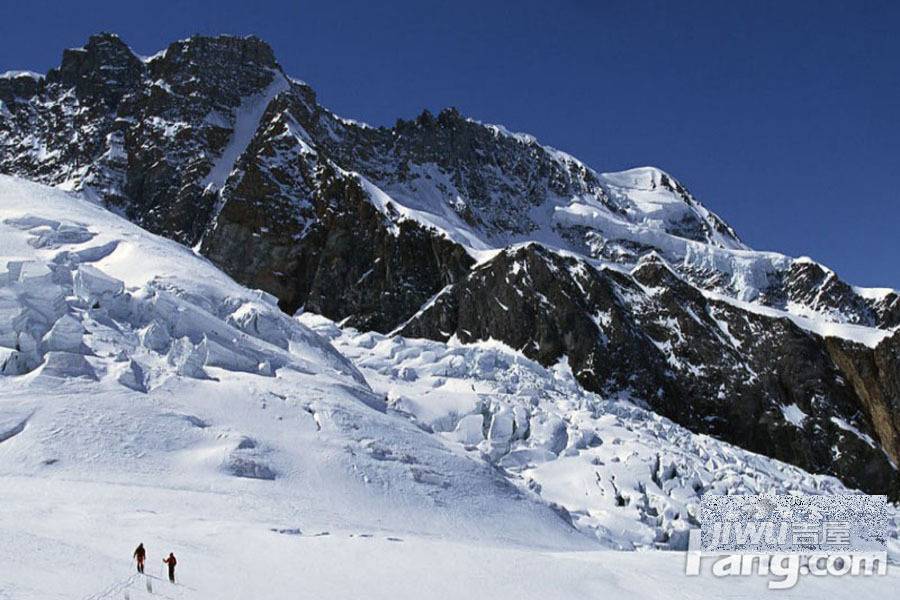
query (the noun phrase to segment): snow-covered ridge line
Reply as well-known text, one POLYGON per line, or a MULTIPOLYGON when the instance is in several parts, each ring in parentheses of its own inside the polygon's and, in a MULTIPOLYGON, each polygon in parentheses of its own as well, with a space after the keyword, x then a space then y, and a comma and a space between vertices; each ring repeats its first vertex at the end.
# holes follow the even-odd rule
MULTIPOLYGON (((776 272, 788 270, 792 264, 814 264, 833 274, 831 270, 807 257, 794 258, 777 252, 752 250, 746 247, 721 247, 683 238, 648 226, 642 226, 627 222, 610 213, 600 215, 595 207, 574 202, 570 205, 554 207, 554 220, 559 223, 583 224, 595 220, 594 226, 610 236, 642 243, 651 243, 658 251, 658 255, 669 264, 679 265, 689 269, 701 268, 713 270, 730 276, 728 288, 734 290, 735 296, 700 288, 708 297, 730 302, 734 306, 768 316, 790 319, 800 327, 824 337, 830 336, 839 337, 874 347, 893 332, 887 330, 829 320, 825 315, 819 318, 766 306, 756 301, 776 272)), ((539 244, 561 255, 583 260, 599 269, 607 268, 626 273, 637 262, 625 265, 600 258, 591 258, 571 249, 565 241, 557 236, 525 236, 508 240, 502 245, 492 244, 474 231, 449 210, 440 215, 428 211, 407 207, 359 173, 351 173, 361 181, 373 205, 389 219, 403 218, 410 219, 462 245, 476 261, 476 266, 488 262, 500 252, 532 244, 539 244)), ((879 299, 894 291, 886 288, 880 289, 853 288, 861 291, 863 297, 879 299)), ((697 287, 679 274, 674 273, 687 284, 697 287)), ((615 176, 628 176, 628 172, 623 172, 615 176)))
MULTIPOLYGON (((460 182, 433 164, 412 165, 409 183, 402 185, 372 181, 382 192, 375 204, 383 207, 387 196, 402 218, 410 218, 460 244, 479 262, 490 258, 496 250, 532 240, 553 248, 570 250, 597 261, 633 265, 647 248, 660 252, 669 263, 686 273, 700 273, 692 284, 703 286, 702 280, 717 272, 723 276, 714 286, 714 290, 742 301, 763 304, 784 290, 774 289, 794 267, 808 261, 805 257, 794 258, 777 252, 757 251, 747 246, 721 218, 698 201, 671 175, 654 167, 640 167, 616 173, 598 173, 572 156, 541 144, 533 135, 512 132, 502 125, 487 124, 465 117, 466 122, 486 128, 496 136, 514 140, 518 143, 539 148, 570 173, 587 172, 597 179, 600 186, 590 193, 556 197, 549 193, 543 204, 530 209, 528 217, 534 222, 523 227, 524 231, 491 233, 467 217, 464 223, 455 210, 459 205, 468 210, 471 205, 456 186, 460 182), (687 218, 706 227, 700 240, 696 229, 681 230, 680 225, 687 218), (584 242, 580 238, 584 230, 590 232, 584 242)), ((868 308, 847 307, 847 312, 829 305, 808 307, 788 302, 779 307, 801 317, 808 313, 821 314, 823 319, 838 322, 863 322, 874 317, 872 311, 885 309, 870 305, 888 296, 892 291, 851 288, 868 308)), ((816 262, 825 272, 832 272, 816 262)))
MULTIPOLYGON (((728 302, 742 309, 777 318, 789 318, 800 327, 824 337, 839 337, 874 347, 893 332, 888 330, 831 321, 824 317, 815 318, 766 306, 755 301, 768 283, 769 277, 777 271, 788 269, 793 262, 815 264, 830 272, 827 268, 807 257, 793 258, 781 253, 740 248, 717 247, 673 235, 648 227, 637 227, 612 215, 605 215, 598 227, 610 234, 621 238, 645 243, 649 240, 660 250, 663 260, 691 268, 709 268, 731 275, 730 287, 736 290, 737 297, 709 290, 702 290, 707 297, 728 302)), ((464 246, 476 262, 476 266, 487 262, 506 249, 513 249, 531 244, 539 244, 561 255, 583 260, 599 269, 607 268, 626 273, 632 265, 624 265, 607 260, 587 257, 568 248, 565 242, 559 239, 525 239, 500 246, 493 246, 475 233, 453 214, 439 216, 429 212, 408 208, 360 174, 353 173, 363 184, 373 205, 388 218, 395 218, 399 215, 441 233, 451 240, 464 246)), ((556 207, 559 222, 567 222, 568 216, 580 212, 576 205, 566 207, 556 207)), ((869 290, 868 297, 889 295, 891 289, 869 290)), ((694 285, 679 274, 672 272, 689 285, 694 285)), ((585 215, 581 215, 574 222, 583 223, 585 215)))
POLYGON ((549 155, 555 158, 558 162, 565 163, 570 163, 582 168, 596 176, 598 173, 593 169, 585 164, 574 156, 566 152, 549 145, 541 143, 536 136, 523 132, 514 132, 501 124, 487 123, 468 117, 465 119, 470 122, 486 128, 492 131, 497 135, 501 135, 508 138, 516 140, 527 145, 535 145, 541 148, 549 155))
MULTIPOLYGON (((870 348, 875 348, 885 339, 893 335, 894 331, 872 327, 831 321, 821 318, 815 318, 763 305, 759 303, 739 299, 714 291, 696 287, 708 299, 723 302, 745 311, 776 319, 788 319, 800 328, 822 337, 836 337, 862 344, 870 348)), ((670 274, 678 279, 686 285, 692 285, 683 275, 674 270, 664 258, 655 252, 643 258, 641 262, 657 260, 665 264, 670 274)), ((595 268, 610 268, 622 272, 621 266, 600 261, 587 261, 595 268)), ((790 260, 782 255, 775 255, 785 259, 790 260)), ((753 250, 750 254, 759 254, 753 250)))
POLYGON ((44 79, 45 75, 33 71, 27 70, 8 70, 0 74, 0 79, 12 79, 20 77, 28 77, 34 79, 44 79))
MULTIPOLYGON (((652 181, 653 187, 643 191, 652 191, 665 179, 675 186, 680 185, 675 178, 668 173, 657 167, 649 166, 638 166, 618 172, 608 172, 600 173, 570 154, 548 145, 540 143, 536 137, 526 133, 512 132, 503 125, 484 123, 472 118, 466 118, 469 122, 479 125, 493 131, 495 135, 502 136, 518 141, 523 144, 537 146, 559 163, 563 165, 572 165, 592 175, 599 180, 604 182, 607 187, 616 187, 624 189, 639 189, 641 180, 647 178, 648 173, 652 181)), ((725 223, 721 218, 695 199, 691 199, 690 206, 708 221, 713 220, 725 223)), ((719 235, 717 240, 726 247, 734 247, 740 249, 751 249, 738 240, 734 243, 719 235)), ((732 228, 728 228, 731 234, 737 237, 732 228)))
MULTIPOLYGON (((147 64, 154 60, 164 57, 172 44, 149 55, 145 55, 137 52, 129 45, 125 44, 131 53, 145 64, 147 64)), ((202 37, 224 37, 247 40, 257 38, 253 34, 240 36, 232 34, 221 33, 215 35, 202 37)), ((188 43, 193 39, 191 37, 175 40, 173 44, 182 43, 188 43)), ((120 36, 113 34, 106 34, 121 40, 120 36)), ((73 50, 80 50, 84 48, 73 48, 73 50)))
MULTIPOLYGON (((391 206, 403 218, 409 218, 444 235, 462 246, 479 261, 487 260, 500 249, 511 245, 534 241, 552 248, 569 250, 585 256, 583 249, 574 247, 560 235, 564 229, 586 227, 599 233, 608 240, 620 240, 641 245, 650 245, 663 254, 668 262, 688 268, 710 269, 724 273, 729 279, 728 289, 741 301, 754 301, 769 284, 771 276, 790 267, 793 259, 780 253, 754 251, 741 242, 715 233, 716 245, 685 238, 662 229, 653 220, 635 222, 611 211, 591 197, 561 198, 550 206, 549 221, 537 221, 539 229, 528 234, 508 235, 495 240, 461 220, 457 214, 442 202, 426 200, 427 194, 422 191, 414 201, 369 181, 366 186, 374 205, 387 216, 397 218, 386 209, 391 206)), ((633 202, 648 215, 666 209, 659 202, 660 189, 666 185, 674 187, 680 186, 675 179, 658 169, 646 167, 618 173, 597 174, 598 179, 611 190, 633 202)), ((513 134, 500 125, 484 125, 472 119, 467 120, 525 144, 537 144, 536 138, 523 134, 513 134)), ((721 222, 720 218, 696 201, 678 200, 686 203, 705 222, 721 222)), ((557 155, 555 159, 579 165, 591 172, 596 173, 569 155, 557 155)), ((440 174, 427 172, 423 181, 441 181, 440 174)), ((597 257, 597 263, 611 262, 597 257)), ((452 190, 452 182, 443 183, 452 190)))
POLYGON ((896 295, 900 295, 900 289, 895 288, 877 287, 870 287, 852 286, 853 291, 861 297, 872 300, 881 300, 892 294, 896 295))
POLYGON ((822 337, 835 337, 844 339, 864 345, 870 348, 875 348, 885 339, 893 335, 894 331, 859 325, 829 321, 821 318, 812 318, 780 310, 755 303, 742 301, 726 295, 706 290, 701 290, 704 296, 710 299, 724 302, 746 311, 773 318, 788 319, 800 328, 822 337))
MULTIPOLYGON (((871 300, 881 300, 891 294, 900 295, 900 289, 885 287, 850 286, 853 292, 862 297, 871 300)), ((836 272, 824 264, 806 255, 793 258, 793 263, 800 265, 807 264, 815 266, 821 269, 830 276, 834 277, 838 277, 836 272)))
POLYGON ((129 47, 132 51, 133 54, 145 64, 147 64, 157 59, 165 57, 168 50, 167 48, 154 53, 150 55, 143 55, 136 52, 129 47))
MULTIPOLYGON (((781 288, 768 295, 766 286, 778 286, 796 260, 774 253, 753 253, 724 221, 698 201, 672 175, 654 167, 639 167, 616 173, 600 173, 571 155, 541 143, 532 135, 512 132, 503 125, 482 123, 448 108, 438 119, 407 122, 410 130, 403 140, 423 134, 443 143, 449 128, 463 126, 473 135, 474 153, 460 150, 461 168, 391 137, 389 128, 373 128, 336 115, 324 107, 309 105, 311 121, 302 125, 314 136, 305 142, 347 172, 358 172, 384 194, 368 194, 377 207, 396 209, 389 218, 407 218, 425 225, 464 247, 477 261, 510 244, 534 241, 599 259, 632 266, 648 250, 658 251, 682 272, 704 271, 692 280, 696 286, 712 280, 715 290, 743 301, 780 297, 781 288), (358 152, 342 143, 366 145, 373 152, 358 152), (478 154, 498 159, 483 162, 478 154)), ((221 191, 260 124, 258 116, 274 93, 291 87, 308 103, 314 91, 303 91, 280 70, 267 44, 250 45, 266 54, 266 63, 260 68, 277 70, 278 85, 259 98, 244 95, 239 110, 231 109, 242 96, 231 98, 227 106, 213 104, 201 125, 234 129, 218 159, 202 138, 187 141, 212 162, 209 172, 193 180, 201 188, 220 193, 201 225, 175 222, 183 211, 154 208, 155 216, 174 237, 187 236, 192 247, 207 239, 228 196, 221 191)), ((127 174, 124 155, 82 156, 54 166, 62 157, 53 139, 30 133, 25 105, 17 106, 0 105, 0 118, 11 127, 9 139, 20 147, 19 156, 8 161, 13 171, 23 164, 40 165, 39 179, 77 189, 94 187, 99 195, 118 203, 138 200, 123 198, 127 174)), ((855 299, 839 281, 846 313, 830 297, 810 309, 838 322, 894 322, 894 306, 878 302, 892 292, 860 290, 855 299)), ((164 139, 172 139, 183 124, 153 114, 142 121, 154 124, 164 139)), ((121 50, 125 43, 112 34, 99 34, 81 50, 87 52, 110 45, 121 50)), ((228 46, 228 40, 201 36, 174 43, 186 50, 191 43, 202 49, 217 40, 228 46)), ((156 81, 122 82, 131 85, 168 87, 164 76, 156 81)), ((73 130, 70 134, 85 143, 92 133, 73 130)), ((152 195, 162 206, 173 193, 152 195)), ((813 289, 805 300, 811 305, 820 301, 813 289)), ((257 90, 260 71, 247 73, 257 90)), ((191 198, 179 198, 170 202, 191 204, 191 198)), ((159 58, 164 52, 140 59, 146 62, 159 58)), ((303 184, 285 181, 284 189, 303 184)), ((42 104, 35 111, 53 113, 42 104)), ((303 122, 304 110, 293 116, 303 122)), ((811 307, 796 306, 800 313, 811 307)))

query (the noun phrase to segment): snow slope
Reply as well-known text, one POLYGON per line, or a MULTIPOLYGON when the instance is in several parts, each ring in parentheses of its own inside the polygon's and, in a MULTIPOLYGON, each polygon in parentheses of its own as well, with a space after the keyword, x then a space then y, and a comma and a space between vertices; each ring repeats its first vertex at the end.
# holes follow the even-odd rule
POLYGON ((5 269, 0 275, 0 360, 4 377, 0 379, 0 495, 8 494, 18 480, 35 481, 45 488, 104 484, 129 496, 146 487, 231 497, 277 529, 321 523, 349 528, 374 527, 467 539, 530 543, 537 540, 547 548, 587 548, 591 544, 535 495, 521 492, 490 466, 458 452, 406 420, 385 412, 383 399, 373 393, 356 369, 323 339, 280 312, 270 296, 241 288, 203 259, 175 243, 148 234, 107 211, 67 193, 0 176, 0 251, 5 269), (251 499, 258 495, 266 499, 256 507, 251 499))
MULTIPOLYGON (((828 305, 810 306, 794 302, 774 302, 770 297, 779 279, 796 266, 812 264, 836 277, 830 270, 806 257, 794 258, 775 252, 753 250, 740 241, 724 222, 685 192, 671 176, 651 166, 615 173, 594 174, 602 185, 592 192, 563 198, 545 190, 543 195, 550 200, 530 210, 531 224, 525 233, 491 234, 464 222, 449 206, 446 198, 454 196, 464 203, 450 179, 433 165, 411 169, 414 178, 402 185, 378 185, 357 174, 373 205, 385 214, 412 220, 436 230, 463 247, 481 264, 505 249, 535 241, 562 254, 572 254, 598 268, 631 269, 652 253, 660 257, 703 293, 753 312, 792 319, 798 326, 821 335, 839 337, 873 346, 896 330, 860 324, 855 308, 828 305), (679 223, 709 224, 708 240, 699 240, 677 233, 679 223)), ((874 302, 898 293, 890 288, 849 288, 861 299, 874 302)), ((570 156, 541 146, 561 161, 573 163, 586 171, 590 169, 570 156)), ((529 135, 526 143, 537 144, 529 135)))
MULTIPOLYGON (((810 474, 798 468, 703 435, 698 435, 625 399, 606 399, 580 388, 565 362, 550 370, 495 341, 466 345, 392 337, 340 328, 322 316, 301 313, 299 320, 333 341, 334 346, 353 361, 376 391, 383 393, 392 409, 406 414, 441 437, 499 466, 520 488, 534 492, 566 509, 575 525, 607 546, 623 549, 648 548, 686 549, 688 529, 698 527, 699 504, 702 494, 852 494, 834 477, 810 474)), ((900 561, 900 512, 891 531, 893 550, 900 561)))
MULTIPOLYGON (((681 553, 611 553, 608 548, 678 547, 700 488, 722 492, 778 490, 842 491, 841 485, 689 433, 623 401, 605 401, 579 390, 563 367, 548 371, 496 344, 466 348, 344 331, 316 316, 286 317, 267 294, 243 288, 186 248, 148 233, 76 195, 0 175, 0 557, 0 598, 21 600, 56 598, 376 598, 489 596, 525 598, 619 596, 657 598, 660 589, 684 586, 684 596, 755 597, 766 584, 758 580, 684 579, 681 553), (128 556, 141 540, 148 547, 148 574, 157 577, 162 555, 173 550, 179 559, 179 587, 158 579, 134 577, 128 556), (527 409, 528 439, 513 435, 527 409)), ((888 579, 803 581, 795 596, 882 597, 897 578, 894 571, 888 579)))
POLYGON ((234 130, 229 141, 202 182, 203 188, 210 184, 216 189, 220 189, 235 166, 235 164, 252 139, 260 125, 260 121, 270 102, 281 92, 289 89, 289 81, 279 72, 273 72, 273 81, 262 93, 244 99, 240 107, 236 111, 235 117, 234 130))

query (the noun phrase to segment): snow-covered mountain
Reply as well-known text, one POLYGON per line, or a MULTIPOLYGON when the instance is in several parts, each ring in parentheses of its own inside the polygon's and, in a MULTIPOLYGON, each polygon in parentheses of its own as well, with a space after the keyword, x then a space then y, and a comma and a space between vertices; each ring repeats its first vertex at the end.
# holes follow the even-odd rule
POLYGON ((900 296, 896 290, 855 288, 815 261, 754 250, 671 175, 650 167, 605 174, 526 135, 468 119, 452 108, 379 129, 339 117, 318 103, 313 89, 284 73, 267 44, 254 37, 192 37, 149 57, 138 56, 116 35, 101 34, 64 53, 60 67, 44 75, 16 71, 0 76, 0 174, 0 270, 0 362, 3 372, 0 469, 9 474, 82 478, 86 464, 109 481, 161 473, 177 464, 178 486, 269 486, 287 507, 315 472, 325 491, 302 495, 304 510, 353 514, 391 529, 572 548, 598 539, 610 547, 681 547, 700 494, 766 491, 840 492, 848 488, 900 496, 900 296), (434 522, 434 506, 446 507, 447 518, 434 522))
POLYGON ((697 510, 702 495, 776 493, 837 494, 849 491, 834 477, 811 475, 795 467, 741 449, 708 436, 695 434, 663 417, 623 399, 605 399, 580 387, 564 360, 548 369, 499 342, 446 343, 344 329, 318 315, 304 313, 299 320, 324 336, 356 364, 375 390, 384 396, 391 411, 407 415, 429 431, 499 466, 515 483, 562 507, 578 529, 590 533, 607 545, 622 549, 655 547, 673 549, 686 548, 688 528, 698 527, 697 510))
MULTIPOLYGON (((394 597, 418 588, 389 566, 392 560, 416 567, 420 581, 454 580, 435 597, 456 597, 454 591, 491 589, 509 596, 508 561, 527 562, 544 583, 515 594, 525 598, 554 594, 609 593, 637 586, 622 575, 651 568, 660 577, 679 578, 680 558, 617 558, 591 549, 683 549, 703 493, 849 493, 842 483, 692 432, 627 400, 605 398, 581 388, 565 361, 547 368, 499 342, 449 343, 340 328, 327 318, 307 312, 291 319, 266 292, 244 289, 191 249, 147 232, 78 194, 0 175, 0 287, 2 387, 0 391, 0 552, 5 558, 0 598, 144 597, 144 584, 121 563, 136 538, 147 541, 154 552, 175 548, 188 586, 174 589, 156 580, 154 594, 185 598, 320 595, 394 597), (465 579, 479 564, 499 571, 487 581, 465 579), (51 569, 45 564, 47 545, 66 553, 51 569), (327 564, 355 557, 338 577, 327 564), (434 556, 466 555, 438 568, 434 556)), ((892 556, 900 557, 900 514, 893 514, 889 540, 892 556)))
POLYGON ((124 476, 165 477, 169 486, 201 487, 234 477, 272 482, 265 490, 312 504, 303 510, 368 509, 398 529, 415 522, 425 529, 433 504, 442 504, 455 531, 478 533, 491 521, 547 522, 542 538, 552 546, 573 537, 552 510, 540 502, 521 502, 524 496, 487 464, 452 451, 411 422, 388 415, 383 396, 373 392, 359 370, 326 340, 279 310, 273 297, 241 288, 217 268, 179 244, 155 236, 99 207, 68 193, 0 176, 0 227, 5 269, 1 276, 3 385, 0 435, 4 472, 59 477, 86 473, 112 481, 124 476), (316 476, 316 489, 298 484, 316 476), (367 492, 371 486, 383 490, 383 497, 367 492))
MULTIPOLYGON (((94 488, 98 496, 123 501, 121 488, 139 510, 178 490, 189 506, 196 494, 213 496, 209 514, 187 507, 189 518, 206 518, 234 502, 261 531, 317 533, 333 528, 364 533, 374 529, 488 544, 496 541, 557 549, 590 549, 589 539, 570 526, 552 504, 512 483, 490 464, 441 441, 407 418, 388 412, 382 395, 375 393, 357 368, 325 339, 280 311, 268 293, 246 290, 190 249, 154 235, 71 193, 0 176, 0 250, 4 267, 0 274, 0 364, 0 468, 4 567, 0 587, 9 598, 48 597, 46 584, 29 577, 34 570, 33 527, 6 518, 14 512, 13 490, 37 482, 49 493, 81 493, 94 488)), ((57 531, 54 538, 98 561, 96 539, 71 539, 57 531)), ((101 580, 85 580, 94 589, 101 580)))

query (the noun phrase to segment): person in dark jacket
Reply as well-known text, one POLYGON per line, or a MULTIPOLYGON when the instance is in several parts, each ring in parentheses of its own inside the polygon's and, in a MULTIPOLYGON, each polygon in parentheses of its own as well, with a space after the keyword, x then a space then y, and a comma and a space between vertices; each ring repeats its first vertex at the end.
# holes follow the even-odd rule
POLYGON ((175 583, 175 568, 177 561, 173 553, 170 552, 169 556, 167 558, 163 559, 163 563, 166 563, 168 566, 168 575, 170 582, 175 583))
POLYGON ((140 573, 144 573, 144 564, 146 556, 146 552, 144 547, 141 542, 134 552, 133 557, 137 563, 137 571, 140 573))

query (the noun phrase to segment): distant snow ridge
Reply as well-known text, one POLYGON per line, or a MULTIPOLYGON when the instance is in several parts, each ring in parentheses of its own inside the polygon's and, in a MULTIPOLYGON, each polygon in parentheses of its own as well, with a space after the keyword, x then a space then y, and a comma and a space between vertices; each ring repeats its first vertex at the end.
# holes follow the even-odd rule
MULTIPOLYGON (((688 529, 699 526, 698 509, 702 494, 840 494, 853 493, 834 477, 810 474, 801 469, 688 430, 625 399, 605 399, 580 387, 565 362, 548 369, 496 341, 465 345, 394 337, 340 328, 326 318, 308 313, 299 315, 299 320, 326 337, 358 366, 375 390, 386 396, 390 410, 405 414, 444 439, 496 465, 517 485, 535 493, 564 510, 576 527, 597 537, 603 544, 621 549, 648 547, 686 549, 688 529)), ((890 534, 893 551, 900 557, 900 513, 895 513, 890 534)))

